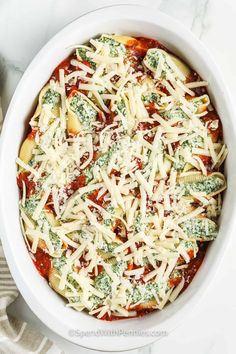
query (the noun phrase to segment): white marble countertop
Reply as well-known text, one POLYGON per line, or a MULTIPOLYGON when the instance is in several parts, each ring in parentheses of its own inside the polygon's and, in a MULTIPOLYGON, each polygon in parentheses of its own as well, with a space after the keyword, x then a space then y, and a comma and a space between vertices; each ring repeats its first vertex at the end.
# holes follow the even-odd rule
MULTIPOLYGON (((6 110, 17 83, 28 64, 45 42, 66 24, 82 14, 93 9, 108 5, 127 2, 123 0, 85 0, 0 0, 0 93, 2 97, 3 113, 6 110)), ((167 337, 152 345, 132 352, 145 354, 150 353, 157 353, 194 354, 232 354, 236 352, 235 335, 235 327, 236 309, 235 300, 236 284, 235 280, 236 268, 235 256, 236 238, 231 241, 220 270, 198 307, 193 310, 187 324, 183 324, 167 337)), ((189 28, 207 45, 221 69, 232 94, 232 98, 236 100, 236 71, 235 67, 236 57, 236 49, 234 37, 236 30, 236 1, 230 0, 127 0, 128 3, 146 4, 154 9, 158 9, 178 19, 189 28)), ((20 296, 11 309, 12 314, 26 320, 56 342, 66 354, 81 353, 92 353, 92 351, 81 348, 71 344, 55 334, 38 320, 20 296)))

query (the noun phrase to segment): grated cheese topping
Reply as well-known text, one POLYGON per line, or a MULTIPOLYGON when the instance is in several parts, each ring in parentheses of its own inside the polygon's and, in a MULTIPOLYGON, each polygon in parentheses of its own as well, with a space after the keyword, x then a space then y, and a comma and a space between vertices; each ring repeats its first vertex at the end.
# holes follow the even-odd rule
POLYGON ((204 244, 216 238, 218 230, 217 220, 221 210, 221 193, 227 185, 221 168, 227 154, 227 148, 224 144, 220 119, 210 102, 206 89, 207 83, 158 42, 153 40, 103 34, 85 45, 78 45, 63 65, 56 68, 47 84, 40 92, 36 111, 30 121, 32 130, 22 145, 16 162, 18 166, 18 185, 21 191, 20 211, 22 230, 36 262, 39 247, 50 257, 51 265, 47 275, 52 288, 68 300, 68 305, 79 311, 87 310, 89 314, 101 319, 138 316, 146 310, 162 309, 168 302, 173 302, 189 283, 194 266, 194 258, 203 257, 204 244))

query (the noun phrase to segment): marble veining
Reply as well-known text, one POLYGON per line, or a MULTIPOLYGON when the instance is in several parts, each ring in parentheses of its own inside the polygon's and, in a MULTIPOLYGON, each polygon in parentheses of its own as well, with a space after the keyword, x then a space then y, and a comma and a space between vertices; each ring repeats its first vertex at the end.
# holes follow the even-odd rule
MULTIPOLYGON (((120 3, 141 4, 152 7, 154 11, 158 9, 175 18, 196 34, 207 46, 221 69, 233 97, 236 98, 236 72, 235 68, 236 54, 236 47, 232 39, 235 32, 236 4, 235 0, 126 0, 85 0, 0 0, 0 92, 4 115, 17 84, 30 61, 49 38, 65 25, 82 14, 97 8, 120 3)), ((198 307, 192 311, 188 319, 177 329, 167 337, 151 345, 128 353, 141 354, 169 353, 182 354, 231 354, 235 353, 234 337, 235 337, 233 321, 236 316, 236 308, 230 304, 235 303, 234 295, 236 287, 232 281, 235 276, 236 266, 234 261, 236 244, 236 239, 228 251, 220 271, 216 278, 198 307), (228 286, 226 291, 222 286, 222 280, 228 286), (227 296, 227 304, 222 300, 227 296)), ((20 297, 10 310, 12 314, 29 322, 52 339, 68 354, 78 353, 85 354, 90 354, 94 352, 76 346, 65 341, 43 325, 29 309, 23 299, 20 297)))
POLYGON ((201 40, 204 36, 205 31, 207 31, 208 27, 208 25, 206 19, 208 11, 208 7, 210 0, 201 0, 197 2, 196 1, 195 14, 192 22, 191 29, 201 40))

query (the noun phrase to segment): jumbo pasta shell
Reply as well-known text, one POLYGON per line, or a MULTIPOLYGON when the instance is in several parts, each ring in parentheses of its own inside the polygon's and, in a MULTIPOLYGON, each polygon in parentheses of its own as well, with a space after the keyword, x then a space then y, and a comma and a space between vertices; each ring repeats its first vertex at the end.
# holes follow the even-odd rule
POLYGON ((67 291, 65 287, 62 291, 59 287, 60 280, 59 273, 55 268, 51 268, 49 272, 49 283, 52 288, 59 294, 64 297, 66 297, 66 293, 67 291))
POLYGON ((178 68, 183 74, 186 78, 191 74, 191 70, 190 69, 187 65, 187 64, 177 57, 172 54, 169 54, 169 55, 175 64, 178 68))
POLYGON ((189 240, 202 241, 210 241, 214 240, 217 236, 218 230, 218 225, 213 221, 212 220, 202 216, 197 216, 199 217, 191 218, 183 222, 179 225, 182 229, 188 238, 189 240))
POLYGON ((159 55, 163 55, 164 59, 168 62, 167 67, 169 64, 173 67, 175 67, 175 71, 179 70, 179 75, 185 79, 189 76, 191 72, 189 68, 184 62, 174 55, 170 54, 163 50, 158 48, 152 48, 148 50, 146 55, 144 59, 144 63, 145 65, 150 71, 155 72, 157 68, 158 58, 159 55))
POLYGON ((72 112, 69 111, 67 117, 67 128, 68 134, 77 135, 82 129, 82 128, 77 116, 72 112))
MULTIPOLYGON (((46 252, 48 252, 48 251, 45 241, 41 239, 39 239, 37 247, 46 252)), ((32 243, 33 243, 34 239, 31 234, 30 235, 29 229, 26 225, 25 227, 25 230, 27 239, 32 243)))
POLYGON ((91 124, 96 118, 97 114, 100 110, 95 106, 93 102, 80 92, 76 91, 66 99, 66 106, 68 111, 67 120, 67 132, 76 135, 81 131, 83 125, 83 129, 88 129, 91 124))
POLYGON ((225 178, 223 174, 218 172, 214 172, 209 175, 205 176, 201 174, 194 174, 187 176, 178 178, 178 183, 183 189, 183 196, 186 197, 192 197, 191 192, 198 192, 205 193, 206 197, 212 197, 220 193, 224 190, 226 189, 226 182, 225 178))
POLYGON ((31 159, 32 159, 33 155, 33 151, 36 147, 36 143, 34 139, 31 139, 27 137, 22 144, 20 150, 19 154, 19 158, 26 164, 28 164, 31 159))
POLYGON ((133 306, 129 309, 131 310, 135 310, 139 312, 140 311, 147 309, 152 309, 157 307, 157 302, 153 297, 153 299, 146 301, 135 306, 133 306))
POLYGON ((197 114, 200 114, 206 111, 208 106, 209 106, 210 102, 209 96, 206 94, 199 97, 196 97, 190 100, 193 104, 195 108, 197 114))
POLYGON ((110 37, 114 39, 116 41, 125 45, 129 45, 131 43, 137 42, 137 39, 134 38, 129 36, 121 35, 111 35, 110 37))
MULTIPOLYGON (((98 253, 103 259, 111 264, 114 264, 118 262, 114 256, 113 251, 106 251, 102 249, 98 249, 98 253)), ((116 237, 114 241, 111 245, 115 248, 114 249, 119 245, 121 245, 123 242, 119 239, 121 238, 116 237)), ((128 253, 128 250, 127 251, 128 253)))
POLYGON ((51 103, 52 105, 52 110, 51 108, 52 115, 58 117, 60 112, 60 108, 59 110, 60 104, 60 95, 50 87, 50 84, 48 84, 43 87, 39 94, 38 104, 36 109, 32 117, 32 119, 39 117, 43 109, 43 104, 47 103, 51 103), (52 99, 52 97, 50 101, 49 92, 49 91, 55 96, 53 97, 57 97, 57 99, 52 99))

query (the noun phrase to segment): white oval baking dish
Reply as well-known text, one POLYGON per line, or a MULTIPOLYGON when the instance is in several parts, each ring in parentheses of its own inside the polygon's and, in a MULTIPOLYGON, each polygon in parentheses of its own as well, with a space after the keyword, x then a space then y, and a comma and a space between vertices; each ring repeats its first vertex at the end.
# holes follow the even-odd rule
POLYGON ((125 5, 105 8, 86 14, 67 26, 48 42, 34 59, 24 74, 15 92, 6 116, 1 138, 0 169, 0 200, 1 222, 4 249, 12 274, 21 293, 32 310, 44 323, 58 334, 75 343, 91 349, 114 351, 128 350, 143 346, 154 341, 157 337, 153 336, 151 331, 172 331, 181 320, 185 318, 204 292, 215 273, 220 260, 234 228, 236 217, 235 211, 236 201, 233 193, 236 188, 236 165, 234 159, 234 153, 236 149, 236 136, 233 110, 230 102, 229 95, 218 69, 204 45, 191 33, 174 20, 163 13, 139 6, 125 5), (52 71, 70 52, 70 46, 76 43, 81 43, 101 33, 115 33, 149 37, 158 39, 175 53, 181 57, 205 79, 209 82, 209 92, 223 123, 225 140, 229 149, 229 153, 225 167, 228 180, 228 189, 224 196, 224 203, 220 223, 220 230, 217 240, 210 246, 202 266, 188 289, 173 303, 160 312, 156 312, 138 319, 131 319, 111 322, 101 321, 90 316, 85 313, 79 313, 72 309, 66 307, 63 299, 54 292, 36 270, 28 253, 20 228, 18 210, 18 190, 16 184, 16 167, 15 162, 20 144, 25 134, 25 127, 34 102, 40 89, 48 79, 52 71), (121 332, 131 330, 136 331, 149 331, 149 335, 125 336, 121 332), (121 336, 99 336, 99 331, 120 331, 121 336), (71 332, 71 330, 86 331, 97 331, 98 335, 90 336, 79 336, 79 332, 71 332))

